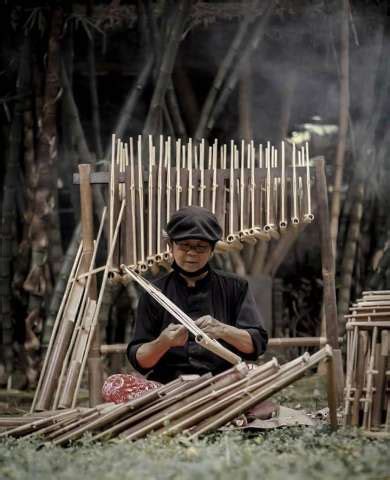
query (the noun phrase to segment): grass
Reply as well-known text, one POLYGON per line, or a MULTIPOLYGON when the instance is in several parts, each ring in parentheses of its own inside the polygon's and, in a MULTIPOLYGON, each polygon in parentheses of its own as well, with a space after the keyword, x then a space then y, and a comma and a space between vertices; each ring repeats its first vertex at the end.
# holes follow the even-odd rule
POLYGON ((97 480, 172 479, 214 479, 235 480, 244 479, 291 480, 340 479, 369 480, 390 479, 390 441, 371 440, 356 431, 330 432, 326 426, 314 428, 297 428, 281 429, 253 436, 232 433, 212 436, 189 444, 183 439, 150 438, 132 443, 122 443, 116 442, 92 445, 85 442, 65 449, 56 447, 41 447, 38 441, 8 440, 0 444, 0 479, 35 479, 46 480, 55 478, 60 480, 89 479, 97 480))

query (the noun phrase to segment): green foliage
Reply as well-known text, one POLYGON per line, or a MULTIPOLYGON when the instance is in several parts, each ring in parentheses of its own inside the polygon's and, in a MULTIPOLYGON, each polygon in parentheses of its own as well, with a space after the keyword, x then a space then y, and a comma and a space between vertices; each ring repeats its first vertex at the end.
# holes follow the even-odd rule
POLYGON ((0 443, 0 479, 83 479, 106 480, 147 479, 206 479, 213 478, 230 480, 267 478, 267 480, 344 479, 390 479, 390 458, 389 454, 390 441, 374 441, 364 437, 357 431, 330 432, 326 426, 316 428, 293 428, 276 430, 263 434, 244 436, 236 432, 215 435, 193 442, 184 439, 150 438, 133 443, 115 442, 93 445, 86 442, 64 449, 50 446, 41 448, 39 442, 10 440, 0 443))

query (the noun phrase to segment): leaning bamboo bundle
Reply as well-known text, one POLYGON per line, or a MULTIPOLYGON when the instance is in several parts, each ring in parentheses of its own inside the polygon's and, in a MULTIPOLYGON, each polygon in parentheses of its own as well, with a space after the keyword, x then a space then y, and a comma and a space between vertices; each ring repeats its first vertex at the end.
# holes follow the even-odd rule
MULTIPOLYGON (((276 359, 250 369, 245 363, 241 363, 213 377, 212 374, 183 376, 140 397, 121 404, 102 404, 92 408, 73 408, 51 412, 42 418, 30 415, 30 422, 8 428, 0 437, 10 436, 31 438, 37 436, 45 442, 57 445, 65 445, 80 438, 84 433, 89 432, 91 441, 118 437, 124 441, 134 440, 150 434, 174 435, 180 433, 186 434, 191 438, 219 428, 250 408, 281 390, 303 376, 305 372, 323 360, 332 361, 332 349, 327 346, 311 356, 307 353, 297 359, 280 366, 276 359)), ((335 399, 329 403, 333 408, 331 418, 335 426, 335 399)))
POLYGON ((346 315, 347 347, 346 382, 344 404, 344 425, 360 426, 369 431, 384 428, 386 432, 390 430, 390 312, 390 291, 382 291, 380 292, 363 292, 362 298, 357 300, 350 310, 350 314, 346 315))

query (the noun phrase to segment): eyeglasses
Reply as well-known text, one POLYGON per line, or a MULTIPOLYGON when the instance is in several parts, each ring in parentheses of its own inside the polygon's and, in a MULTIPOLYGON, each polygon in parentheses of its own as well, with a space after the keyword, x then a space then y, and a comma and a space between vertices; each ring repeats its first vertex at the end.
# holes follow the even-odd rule
POLYGON ((186 243, 179 243, 175 242, 175 243, 179 249, 180 250, 186 253, 187 253, 191 250, 195 251, 197 253, 205 253, 210 250, 210 245, 193 245, 186 243))

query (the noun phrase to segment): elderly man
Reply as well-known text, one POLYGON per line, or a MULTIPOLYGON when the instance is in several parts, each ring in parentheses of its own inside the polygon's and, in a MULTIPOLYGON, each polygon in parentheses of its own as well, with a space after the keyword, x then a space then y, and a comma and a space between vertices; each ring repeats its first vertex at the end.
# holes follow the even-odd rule
MULTIPOLYGON (((196 322, 203 331, 246 360, 254 360, 265 351, 268 337, 263 325, 262 320, 246 280, 235 275, 214 270, 209 264, 216 242, 221 239, 222 231, 214 214, 204 208, 192 206, 183 208, 173 214, 166 228, 173 258, 172 271, 155 282, 157 287, 196 322)), ((127 352, 130 363, 141 373, 154 380, 165 383, 177 378, 181 374, 202 374, 208 372, 218 374, 231 366, 224 360, 198 345, 191 334, 154 300, 146 293, 142 293, 139 302, 134 337, 128 346, 127 352)))

